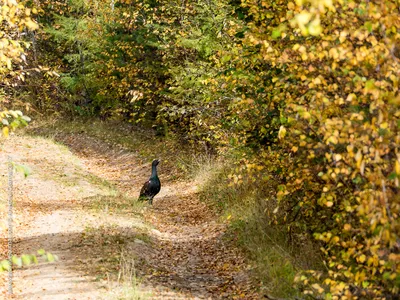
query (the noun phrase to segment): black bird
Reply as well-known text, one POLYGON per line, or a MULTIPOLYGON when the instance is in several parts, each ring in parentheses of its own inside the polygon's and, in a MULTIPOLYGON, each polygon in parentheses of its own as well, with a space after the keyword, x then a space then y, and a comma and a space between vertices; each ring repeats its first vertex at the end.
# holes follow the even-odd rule
POLYGON ((151 205, 154 197, 154 196, 158 194, 161 188, 161 184, 157 174, 157 165, 161 162, 157 159, 152 162, 152 172, 150 177, 148 181, 145 182, 140 192, 139 201, 143 201, 148 200, 151 205))

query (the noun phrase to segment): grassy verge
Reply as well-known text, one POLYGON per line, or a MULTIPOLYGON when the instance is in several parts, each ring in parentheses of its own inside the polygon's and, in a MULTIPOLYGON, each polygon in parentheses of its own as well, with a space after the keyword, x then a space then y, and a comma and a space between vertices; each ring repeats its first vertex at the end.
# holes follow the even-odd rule
POLYGON ((313 243, 302 234, 295 237, 289 235, 284 226, 274 225, 269 218, 268 214, 274 201, 271 197, 274 184, 260 186, 259 182, 243 175, 241 184, 234 184, 231 175, 238 172, 234 168, 235 157, 202 166, 203 171, 199 171, 197 175, 201 177, 201 193, 203 198, 212 203, 220 210, 222 219, 229 224, 229 238, 235 241, 236 245, 243 250, 248 258, 254 272, 254 276, 259 282, 263 293, 281 298, 292 299, 301 294, 294 285, 295 275, 300 271, 319 267, 321 260, 318 255, 318 251, 313 243))

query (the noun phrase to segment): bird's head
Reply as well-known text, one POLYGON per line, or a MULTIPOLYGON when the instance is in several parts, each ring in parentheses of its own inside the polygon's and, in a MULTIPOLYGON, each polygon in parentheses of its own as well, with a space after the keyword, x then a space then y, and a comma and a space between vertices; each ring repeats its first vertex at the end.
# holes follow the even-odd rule
POLYGON ((157 166, 160 162, 160 160, 159 159, 155 159, 154 161, 153 159, 152 166, 157 166))

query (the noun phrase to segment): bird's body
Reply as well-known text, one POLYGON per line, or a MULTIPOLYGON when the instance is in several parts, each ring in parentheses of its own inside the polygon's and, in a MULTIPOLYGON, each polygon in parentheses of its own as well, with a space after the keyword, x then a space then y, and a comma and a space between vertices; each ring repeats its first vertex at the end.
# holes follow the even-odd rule
POLYGON ((140 192, 139 200, 148 200, 151 205, 154 197, 154 196, 158 194, 161 188, 161 184, 157 173, 157 165, 159 164, 159 160, 157 159, 152 162, 152 172, 150 177, 148 181, 145 182, 140 192))

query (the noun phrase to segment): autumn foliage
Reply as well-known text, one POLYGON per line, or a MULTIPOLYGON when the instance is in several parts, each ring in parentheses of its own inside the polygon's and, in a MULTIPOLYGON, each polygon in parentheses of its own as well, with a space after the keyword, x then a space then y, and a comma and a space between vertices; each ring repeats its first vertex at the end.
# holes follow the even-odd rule
MULTIPOLYGON (((399 90, 400 56, 400 22, 399 1, 324 0, 268 1, 135 1, 125 0, 106 3, 95 1, 76 1, 68 9, 58 2, 54 7, 47 1, 39 1, 42 24, 42 60, 51 55, 57 62, 50 66, 61 74, 60 84, 68 94, 62 105, 80 114, 107 117, 121 116, 129 122, 152 124, 166 134, 170 131, 177 132, 186 140, 223 154, 230 151, 242 152, 243 158, 237 161, 237 173, 229 177, 235 185, 245 184, 244 176, 261 178, 261 184, 272 188, 265 213, 272 224, 281 224, 290 231, 314 238, 321 249, 326 270, 310 270, 299 274, 296 282, 305 294, 322 295, 327 299, 345 299, 358 298, 390 299, 399 293, 400 277, 400 253, 399 226, 400 200, 399 191, 400 169, 400 97, 399 90), (49 6, 57 17, 47 15, 49 6)), ((54 99, 51 105, 54 110, 58 100, 54 99)))
POLYGON ((304 276, 299 278, 307 286, 305 293, 317 294, 326 291, 326 297, 364 297, 383 298, 399 293, 399 187, 400 166, 399 103, 398 77, 399 73, 399 60, 397 50, 400 41, 398 2, 389 0, 384 3, 343 1, 333 4, 329 1, 316 3, 290 2, 283 1, 278 4, 263 3, 261 7, 249 1, 243 3, 251 12, 254 21, 246 38, 247 43, 259 49, 255 56, 259 61, 281 71, 278 75, 271 74, 270 88, 275 94, 270 97, 269 105, 281 107, 281 124, 278 134, 282 159, 292 163, 285 165, 285 172, 290 179, 280 185, 277 195, 280 205, 286 206, 288 202, 297 206, 316 239, 322 241, 328 273, 309 272, 313 275, 313 281, 304 276), (259 23, 266 17, 271 25, 261 29, 259 23), (290 158, 285 155, 291 153, 290 158))
POLYGON ((22 38, 22 30, 33 30, 38 28, 37 24, 31 19, 31 14, 37 10, 31 10, 23 5, 11 0, 7 0, 0 3, 0 21, 2 25, 0 29, 0 80, 1 84, 0 89, 0 117, 2 132, 2 136, 8 136, 10 130, 13 130, 20 126, 25 126, 30 121, 29 117, 23 115, 22 111, 16 110, 8 110, 12 104, 9 96, 12 92, 11 87, 15 85, 16 81, 24 81, 26 74, 23 69, 26 58, 25 54, 28 44, 22 38))

